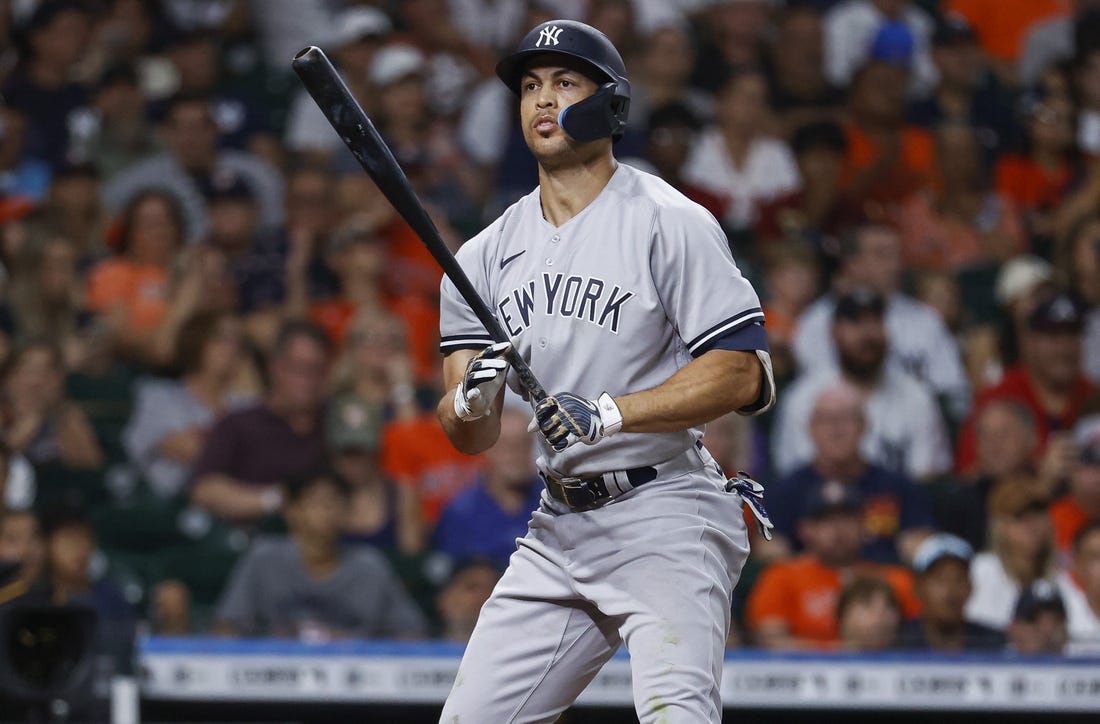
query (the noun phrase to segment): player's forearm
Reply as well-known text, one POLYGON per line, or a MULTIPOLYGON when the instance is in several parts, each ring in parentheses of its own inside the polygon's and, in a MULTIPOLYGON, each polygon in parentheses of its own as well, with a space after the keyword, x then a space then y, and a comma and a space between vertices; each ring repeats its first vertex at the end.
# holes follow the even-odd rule
POLYGON ((713 350, 690 362, 658 387, 614 398, 623 416, 623 432, 661 432, 676 431, 706 423, 732 411, 752 405, 759 398, 763 371, 756 353, 713 350))
POLYGON ((495 443, 500 434, 500 413, 503 395, 494 403, 494 413, 481 418, 472 420, 460 420, 454 409, 455 385, 443 396, 437 407, 437 414, 442 426, 455 448, 464 454, 475 455, 485 451, 495 443))

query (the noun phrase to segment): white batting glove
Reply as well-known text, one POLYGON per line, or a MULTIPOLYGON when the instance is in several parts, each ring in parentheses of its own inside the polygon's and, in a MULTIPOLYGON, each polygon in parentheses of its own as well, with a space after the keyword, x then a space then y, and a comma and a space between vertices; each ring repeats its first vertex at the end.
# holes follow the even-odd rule
POLYGON ((475 420, 487 416, 491 411, 493 402, 504 384, 510 364, 503 357, 512 347, 511 342, 500 342, 487 347, 468 362, 462 382, 456 389, 454 399, 454 411, 459 419, 465 421, 475 420))
POLYGON ((554 450, 560 452, 579 441, 591 445, 618 432, 622 426, 622 414, 611 395, 605 392, 596 400, 589 400, 570 393, 561 393, 548 397, 536 406, 534 416, 527 431, 539 430, 554 450))

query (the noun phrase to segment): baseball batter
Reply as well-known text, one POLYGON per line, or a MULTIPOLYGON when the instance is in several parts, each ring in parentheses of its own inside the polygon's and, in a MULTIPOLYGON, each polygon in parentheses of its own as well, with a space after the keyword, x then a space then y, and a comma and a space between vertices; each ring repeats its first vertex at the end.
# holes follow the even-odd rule
MULTIPOLYGON (((496 72, 519 97, 522 132, 539 165, 539 186, 463 247, 456 257, 542 383, 555 394, 536 405, 531 427, 541 432, 538 465, 547 489, 501 580, 483 609, 440 721, 467 724, 555 721, 622 643, 630 653, 636 709, 642 722, 720 722, 720 681, 733 589, 749 550, 741 502, 757 502, 758 484, 745 480, 728 481, 699 442, 705 423, 732 410, 755 415, 774 404, 774 388, 758 296, 740 273, 716 220, 660 179, 615 161, 611 146, 624 130, 631 93, 622 58, 605 35, 582 23, 560 20, 536 26, 496 72)), ((457 449, 473 454, 496 442, 505 381, 522 393, 504 358, 509 343, 494 344, 453 285, 442 284, 441 344, 448 392, 438 405, 441 422, 457 449)))

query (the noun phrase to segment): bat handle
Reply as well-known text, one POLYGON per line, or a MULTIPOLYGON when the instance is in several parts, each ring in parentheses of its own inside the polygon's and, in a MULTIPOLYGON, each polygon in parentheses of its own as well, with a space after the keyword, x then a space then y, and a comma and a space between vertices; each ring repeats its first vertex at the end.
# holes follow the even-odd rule
POLYGON ((537 379, 527 363, 513 345, 505 356, 536 405, 541 402, 549 396, 545 389, 537 379))

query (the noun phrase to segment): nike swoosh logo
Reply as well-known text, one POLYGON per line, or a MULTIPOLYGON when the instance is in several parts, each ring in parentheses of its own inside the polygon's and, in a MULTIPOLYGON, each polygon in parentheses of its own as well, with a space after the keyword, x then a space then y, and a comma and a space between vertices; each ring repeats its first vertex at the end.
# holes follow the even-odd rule
POLYGON ((500 269, 502 270, 510 263, 526 252, 525 250, 519 252, 500 261, 500 269))

